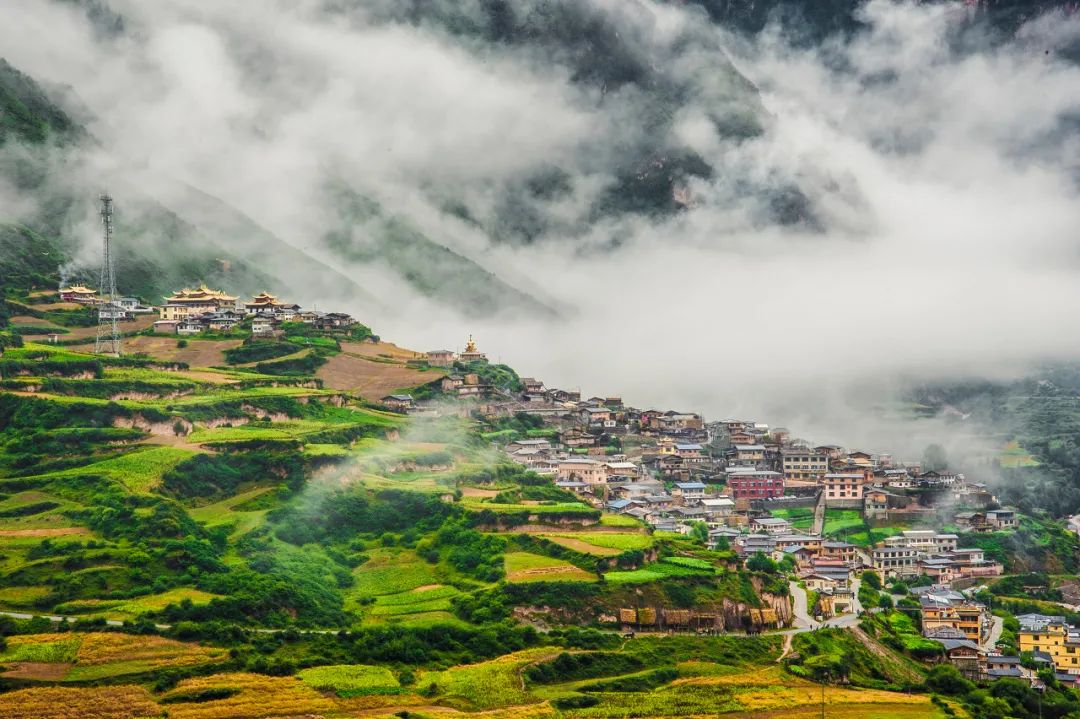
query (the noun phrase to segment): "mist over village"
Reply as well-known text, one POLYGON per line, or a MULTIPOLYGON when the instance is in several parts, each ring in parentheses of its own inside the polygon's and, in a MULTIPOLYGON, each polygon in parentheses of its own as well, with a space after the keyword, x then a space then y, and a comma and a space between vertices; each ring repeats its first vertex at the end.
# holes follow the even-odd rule
POLYGON ((1073 330, 1079 300, 1080 20, 1074 4, 1052 0, 759 0, 340 0, 262 1, 8 0, 0 6, 0 716, 16 719, 582 719, 729 717, 904 719, 1080 719, 1080 335, 1073 330))

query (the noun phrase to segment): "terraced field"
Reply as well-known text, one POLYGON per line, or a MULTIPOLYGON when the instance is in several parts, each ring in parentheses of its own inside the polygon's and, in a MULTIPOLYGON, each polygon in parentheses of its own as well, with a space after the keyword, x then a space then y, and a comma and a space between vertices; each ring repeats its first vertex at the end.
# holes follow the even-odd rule
POLYGON ((9 638, 7 647, 0 655, 0 664, 6 668, 0 676, 31 680, 76 682, 102 679, 163 669, 195 666, 221 661, 228 655, 225 651, 153 636, 142 636, 113 633, 62 633, 51 634, 18 635, 9 638))
POLYGON ((348 391, 374 401, 397 391, 433 382, 445 376, 446 372, 440 369, 420 370, 404 365, 407 360, 424 358, 421 354, 399 348, 389 343, 358 343, 342 342, 341 353, 331 357, 317 372, 316 376, 329 388, 348 391))
POLYGON ((584 531, 580 532, 545 532, 538 535, 555 543, 580 552, 600 556, 615 556, 627 551, 647 549, 653 545, 653 539, 648 535, 637 533, 594 532, 584 531))
POLYGON ((64 615, 100 616, 115 620, 133 620, 143 613, 160 611, 169 605, 189 601, 194 605, 202 605, 219 596, 193 588, 177 588, 157 594, 152 594, 124 600, 96 599, 74 600, 57 606, 56 611, 64 615))
POLYGON ((514 583, 565 581, 597 581, 597 576, 581 569, 565 561, 526 552, 509 552, 504 557, 505 566, 508 581, 514 583))

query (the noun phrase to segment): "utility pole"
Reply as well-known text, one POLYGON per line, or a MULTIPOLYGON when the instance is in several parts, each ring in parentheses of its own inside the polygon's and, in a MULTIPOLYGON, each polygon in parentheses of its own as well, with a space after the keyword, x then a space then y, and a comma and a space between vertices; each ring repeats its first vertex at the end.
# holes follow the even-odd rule
POLYGON ((100 198, 101 206, 100 212, 103 228, 103 252, 99 286, 98 325, 94 354, 105 354, 118 357, 121 353, 121 344, 118 327, 117 314, 119 307, 111 245, 113 230, 113 221, 112 198, 107 194, 102 194, 100 198))

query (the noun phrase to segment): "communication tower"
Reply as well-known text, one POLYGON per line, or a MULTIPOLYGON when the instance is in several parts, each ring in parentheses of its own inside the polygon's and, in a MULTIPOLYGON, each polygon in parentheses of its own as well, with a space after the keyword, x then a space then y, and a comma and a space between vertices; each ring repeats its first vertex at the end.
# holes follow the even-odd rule
POLYGON ((98 327, 95 345, 95 354, 105 354, 113 356, 121 356, 121 343, 118 326, 118 316, 122 310, 118 302, 119 298, 117 291, 111 245, 113 230, 113 218, 112 199, 107 193, 100 196, 101 207, 100 212, 103 228, 103 254, 99 286, 98 327))

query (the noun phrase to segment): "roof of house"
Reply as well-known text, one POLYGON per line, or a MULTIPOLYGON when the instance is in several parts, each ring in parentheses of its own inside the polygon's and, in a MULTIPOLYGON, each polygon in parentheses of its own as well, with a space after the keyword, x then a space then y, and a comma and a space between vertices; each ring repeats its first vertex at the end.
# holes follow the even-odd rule
POLYGON ((1019 656, 995 656, 991 655, 987 657, 987 663, 998 664, 1018 665, 1022 662, 1019 656))
POLYGON ((702 450, 702 446, 699 444, 675 444, 676 451, 677 450, 694 451, 698 451, 702 450))
POLYGON ((1016 618, 1020 624, 1022 630, 1033 631, 1039 631, 1051 624, 1065 624, 1065 620, 1064 616, 1052 615, 1046 615, 1033 613, 1016 615, 1016 618))
POLYGON ((766 446, 759 444, 752 444, 748 445, 732 445, 736 451, 751 451, 764 450, 766 446))
POLYGON ((407 402, 411 402, 413 398, 407 394, 393 394, 385 396, 381 399, 386 400, 391 400, 407 402))
POLYGON ((618 499, 607 502, 607 506, 612 509, 623 509, 631 505, 631 501, 626 499, 618 499))
POLYGON ((754 518, 753 522, 763 526, 787 526, 791 523, 784 519, 771 517, 764 517, 760 518, 754 518))
POLYGON ((685 490, 694 489, 705 489, 706 485, 701 482, 681 482, 679 483, 674 483, 677 488, 685 490))

